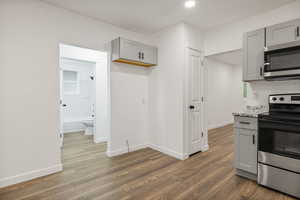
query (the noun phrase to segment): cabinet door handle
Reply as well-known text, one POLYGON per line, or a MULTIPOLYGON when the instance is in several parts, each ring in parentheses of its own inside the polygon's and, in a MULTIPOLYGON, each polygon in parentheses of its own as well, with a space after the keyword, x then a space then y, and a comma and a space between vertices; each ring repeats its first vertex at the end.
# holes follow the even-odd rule
POLYGON ((142 60, 144 60, 144 53, 142 53, 142 60))
POLYGON ((244 122, 242 121, 238 123, 241 123, 239 124, 250 125, 250 122, 244 122))
POLYGON ((141 59, 141 52, 138 53, 138 58, 141 59))
POLYGON ((255 135, 252 135, 252 139, 253 145, 254 145, 256 141, 255 140, 255 135))
POLYGON ((299 25, 296 29, 296 37, 299 37, 300 35, 300 30, 299 25))

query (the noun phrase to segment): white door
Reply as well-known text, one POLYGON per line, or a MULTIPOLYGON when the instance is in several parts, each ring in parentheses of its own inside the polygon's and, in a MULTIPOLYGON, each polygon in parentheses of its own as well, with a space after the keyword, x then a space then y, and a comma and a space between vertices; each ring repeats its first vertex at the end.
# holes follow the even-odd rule
POLYGON ((61 148, 63 145, 63 141, 64 135, 63 131, 64 117, 63 112, 64 114, 64 108, 65 106, 63 98, 64 94, 63 89, 64 88, 63 85, 63 71, 60 67, 60 126, 59 135, 61 144, 61 148))
POLYGON ((204 117, 203 94, 203 86, 202 81, 203 83, 202 75, 203 71, 202 66, 202 58, 200 52, 188 49, 188 80, 189 84, 188 91, 188 107, 189 111, 188 118, 188 123, 189 145, 189 155, 193 154, 202 150, 203 127, 204 121, 204 117))

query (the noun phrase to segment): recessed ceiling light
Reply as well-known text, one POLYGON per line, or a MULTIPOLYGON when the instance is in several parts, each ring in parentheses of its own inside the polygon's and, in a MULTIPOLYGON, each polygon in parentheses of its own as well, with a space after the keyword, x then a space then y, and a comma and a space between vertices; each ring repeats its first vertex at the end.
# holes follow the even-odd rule
POLYGON ((196 7, 195 6, 196 2, 194 1, 196 0, 187 0, 185 3, 185 7, 188 8, 196 7))

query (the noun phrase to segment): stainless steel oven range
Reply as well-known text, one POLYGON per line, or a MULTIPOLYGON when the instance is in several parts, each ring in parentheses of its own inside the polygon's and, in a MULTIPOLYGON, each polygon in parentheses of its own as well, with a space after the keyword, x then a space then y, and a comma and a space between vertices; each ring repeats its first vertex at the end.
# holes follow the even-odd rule
POLYGON ((258 134, 258 184, 271 188, 296 197, 300 198, 300 94, 284 94, 280 95, 269 95, 269 113, 264 113, 259 115, 258 124, 259 131, 258 134))

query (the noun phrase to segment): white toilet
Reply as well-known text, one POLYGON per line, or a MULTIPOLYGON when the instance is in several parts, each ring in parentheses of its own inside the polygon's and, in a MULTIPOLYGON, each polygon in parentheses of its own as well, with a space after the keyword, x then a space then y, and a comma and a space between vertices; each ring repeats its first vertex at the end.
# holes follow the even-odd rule
POLYGON ((93 135, 94 129, 94 119, 89 119, 91 120, 85 120, 82 122, 85 127, 85 135, 93 135))

